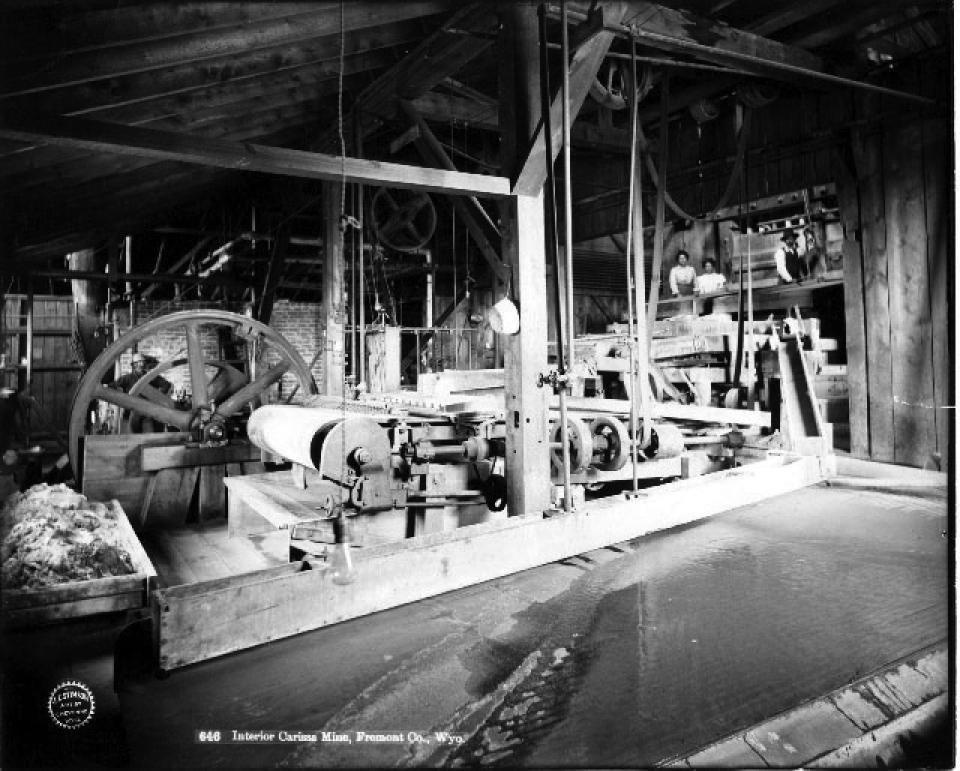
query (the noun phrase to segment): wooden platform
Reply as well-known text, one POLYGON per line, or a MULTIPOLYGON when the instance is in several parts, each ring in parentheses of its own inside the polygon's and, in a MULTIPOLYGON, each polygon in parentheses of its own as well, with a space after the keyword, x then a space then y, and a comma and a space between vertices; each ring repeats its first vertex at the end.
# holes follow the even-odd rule
POLYGON ((217 523, 164 530, 151 530, 141 535, 141 541, 156 570, 159 587, 179 586, 229 577, 285 564, 288 560, 288 533, 276 531, 252 535, 230 535, 226 520, 217 523))

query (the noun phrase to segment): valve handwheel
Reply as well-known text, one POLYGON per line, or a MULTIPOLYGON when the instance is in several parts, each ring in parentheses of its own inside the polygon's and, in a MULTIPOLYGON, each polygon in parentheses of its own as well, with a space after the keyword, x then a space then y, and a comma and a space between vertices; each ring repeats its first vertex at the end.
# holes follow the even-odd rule
POLYGON ((310 370, 294 347, 273 329, 244 315, 218 310, 180 311, 148 321, 119 338, 99 355, 89 367, 78 385, 72 408, 69 429, 69 456, 75 473, 80 474, 80 438, 95 431, 90 419, 92 404, 101 401, 115 405, 130 413, 119 425, 120 434, 144 430, 135 416, 149 418, 158 432, 168 426, 184 432, 193 432, 203 439, 218 439, 226 422, 241 416, 260 403, 288 372, 298 381, 300 393, 306 396, 318 392, 310 370), (104 384, 104 379, 121 357, 144 340, 163 338, 165 348, 176 350, 174 354, 144 374, 127 393, 104 384), (152 385, 157 376, 179 374, 190 395, 187 403, 178 402, 152 385), (211 341, 228 334, 239 351, 245 351, 241 360, 229 360, 208 357, 211 341))
POLYGON ((396 251, 411 252, 423 248, 433 236, 437 223, 436 209, 430 196, 424 192, 394 189, 380 187, 372 199, 371 210, 374 231, 381 243, 396 251))

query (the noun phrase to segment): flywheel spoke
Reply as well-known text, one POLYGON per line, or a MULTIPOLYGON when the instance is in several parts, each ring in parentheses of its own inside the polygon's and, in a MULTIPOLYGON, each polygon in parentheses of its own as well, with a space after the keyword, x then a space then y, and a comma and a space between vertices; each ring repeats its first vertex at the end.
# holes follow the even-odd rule
POLYGON ((209 402, 207 393, 208 383, 205 370, 205 365, 198 324, 194 323, 185 324, 189 368, 190 372, 191 394, 192 405, 194 409, 207 406, 209 402))
POLYGON ((292 364, 288 361, 284 360, 263 373, 253 381, 242 388, 221 404, 215 413, 223 417, 227 417, 231 415, 282 378, 284 374, 290 370, 292 364))
POLYGON ((163 423, 174 426, 182 430, 188 429, 192 419, 191 413, 169 408, 151 401, 100 385, 93 393, 93 398, 105 401, 116 405, 122 408, 134 411, 163 423))

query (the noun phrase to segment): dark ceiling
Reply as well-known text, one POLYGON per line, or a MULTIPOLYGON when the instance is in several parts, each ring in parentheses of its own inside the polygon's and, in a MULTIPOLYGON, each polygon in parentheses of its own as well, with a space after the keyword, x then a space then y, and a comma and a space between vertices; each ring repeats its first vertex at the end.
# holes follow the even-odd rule
MULTIPOLYGON (((35 113, 86 118, 197 136, 338 153, 341 114, 349 153, 355 151, 354 138, 362 133, 364 155, 416 163, 416 155, 391 154, 389 146, 408 126, 396 110, 396 95, 413 100, 465 171, 496 172, 497 66, 494 43, 500 19, 495 4, 465 6, 456 0, 313 2, 147 2, 52 0, 3 5, 1 114, 35 113), (359 106, 358 131, 350 113, 359 106)), ((165 258, 153 251, 139 269, 165 268, 203 234, 210 236, 210 250, 246 231, 287 220, 302 225, 299 237, 318 236, 317 184, 168 161, 71 148, 41 141, 0 140, 0 188, 3 198, 3 260, 9 262, 60 260, 65 253, 152 228, 182 240, 170 244, 165 258)), ((818 54, 832 73, 864 79, 912 57, 952 56, 952 7, 946 2, 815 0, 690 0, 668 5, 818 54)), ((673 89, 723 89, 727 83, 723 72, 680 68, 673 89)), ((632 1, 626 18, 639 23, 657 7, 632 1)), ((650 54, 693 63, 696 52, 648 50, 650 54)))

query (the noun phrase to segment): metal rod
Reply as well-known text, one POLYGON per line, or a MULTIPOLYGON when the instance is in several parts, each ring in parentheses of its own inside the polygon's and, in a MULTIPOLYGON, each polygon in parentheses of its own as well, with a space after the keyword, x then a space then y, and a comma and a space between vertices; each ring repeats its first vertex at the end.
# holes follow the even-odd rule
MULTIPOLYGON (((365 220, 364 203, 365 189, 363 184, 358 183, 356 187, 358 203, 357 211, 355 215, 360 222, 358 230, 358 242, 359 246, 358 259, 357 292, 359 333, 358 338, 358 361, 360 377, 358 382, 366 383, 366 339, 365 289, 364 284, 365 277, 364 256, 365 249, 364 240, 364 224, 365 220)), ((355 150, 358 157, 363 157, 363 142, 362 119, 359 108, 354 122, 355 138, 355 150)))
MULTIPOLYGON (((566 359, 569 369, 573 368, 574 348, 572 237, 572 209, 570 147, 570 125, 571 121, 569 99, 569 42, 566 0, 561 0, 562 53, 561 73, 563 174, 564 178, 564 245, 565 317, 566 325, 563 337, 558 329, 558 347, 567 344, 567 355, 566 359)), ((569 447, 565 397, 566 383, 563 382, 560 389, 561 409, 561 439, 563 446, 564 511, 570 512, 572 508, 569 447)), ((548 157, 548 162, 552 162, 552 151, 548 157)))
MULTIPOLYGON (((556 200, 556 183, 552 143, 551 100, 549 73, 549 60, 547 54, 547 35, 546 16, 542 4, 539 10, 540 22, 540 70, 541 108, 544 124, 547 176, 546 204, 547 208, 546 229, 547 241, 554 267, 555 315, 557 342, 558 373, 562 376, 567 372, 567 360, 565 354, 565 332, 563 307, 565 303, 558 246, 556 200)), ((560 442, 562 478, 564 493, 564 511, 570 511, 571 502, 570 459, 569 434, 565 386, 561 385, 558 392, 560 415, 560 442)))
POLYGON ((626 254, 625 255, 627 283, 628 314, 630 399, 630 453, 632 465, 632 488, 634 493, 638 493, 638 464, 636 439, 638 426, 637 403, 635 398, 637 377, 636 364, 636 344, 632 265, 631 257, 632 253, 634 206, 637 160, 637 122, 638 118, 637 79, 635 56, 635 46, 631 45, 631 66, 629 84, 631 119, 631 139, 629 175, 626 254))
POLYGON ((543 115, 547 173, 546 204, 546 238, 554 268, 555 310, 555 321, 557 337, 558 372, 565 373, 562 302, 564 303, 558 259, 557 238, 556 187, 552 145, 551 104, 549 73, 549 60, 547 54, 547 39, 546 16, 542 4, 540 10, 540 24, 541 110, 543 115))
MULTIPOLYGON (((640 447, 647 447, 651 443, 653 432, 653 423, 649 401, 647 397, 649 386, 649 340, 646 307, 645 302, 646 292, 644 265, 643 218, 642 193, 642 165, 639 161, 639 149, 636 170, 636 196, 634 202, 635 221, 633 230, 634 240, 633 256, 635 284, 634 288, 637 317, 636 341, 637 351, 637 382, 630 399, 639 401, 642 420, 641 437, 634 435, 633 442, 640 441, 640 447)), ((635 49, 636 43, 631 37, 630 46, 635 49)), ((638 142, 640 132, 637 124, 638 142)))

